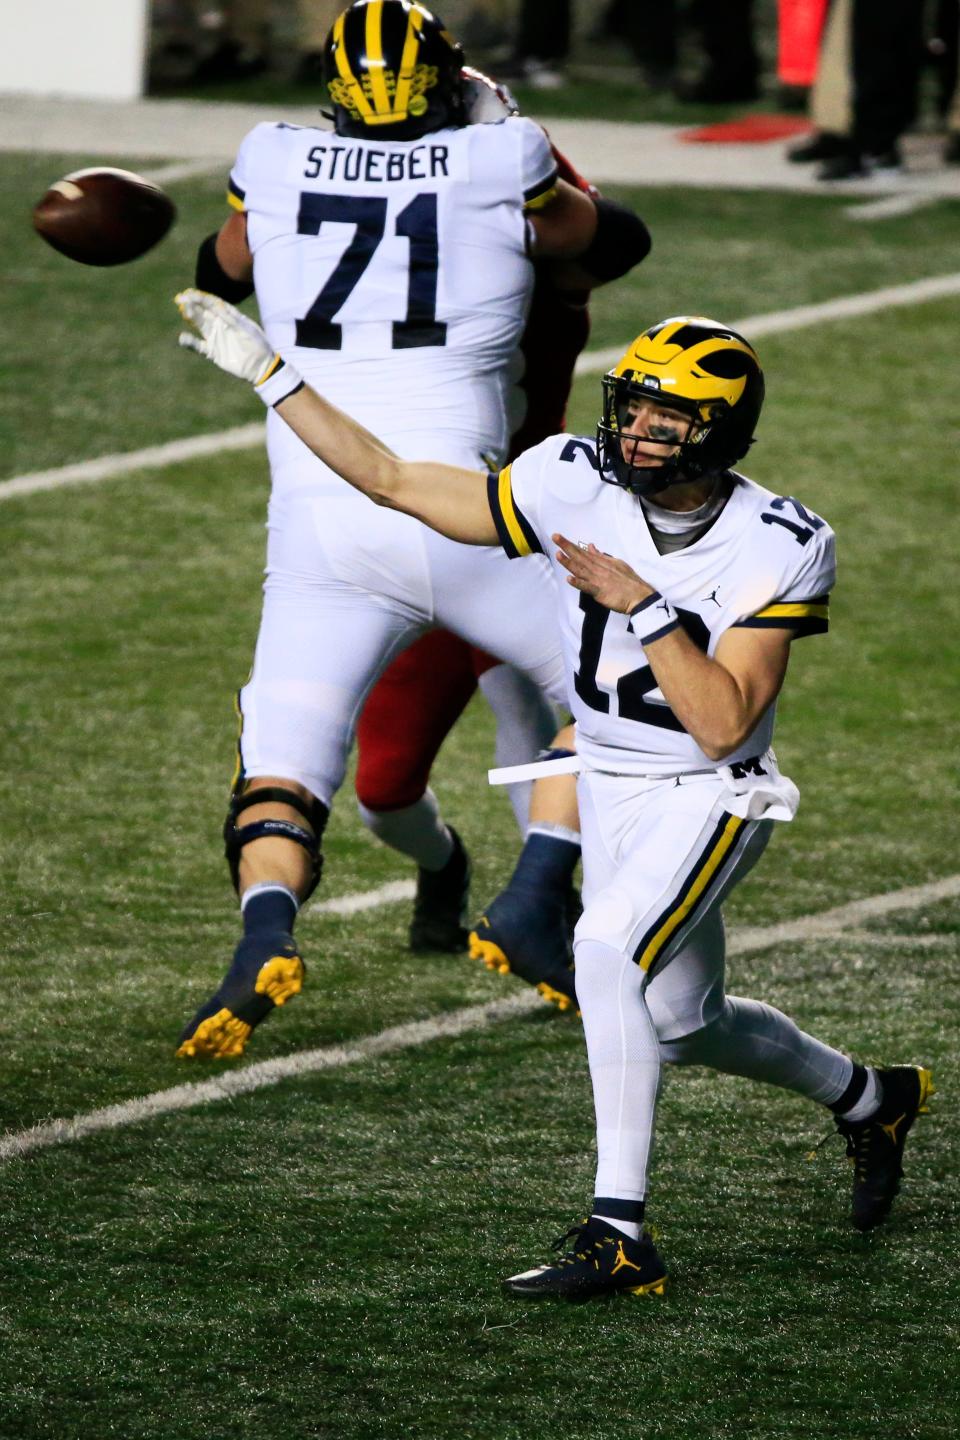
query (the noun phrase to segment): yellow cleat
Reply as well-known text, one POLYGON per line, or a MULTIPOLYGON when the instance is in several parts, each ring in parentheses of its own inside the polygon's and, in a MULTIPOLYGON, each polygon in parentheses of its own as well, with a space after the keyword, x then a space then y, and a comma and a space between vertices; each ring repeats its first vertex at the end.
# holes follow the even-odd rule
POLYGON ((297 955, 292 957, 274 956, 260 969, 255 986, 256 993, 265 995, 272 1000, 275 1006, 279 1007, 302 991, 305 972, 305 968, 302 959, 297 955))
POLYGON ((518 923, 505 894, 497 899, 469 934, 468 953, 470 958, 481 961, 489 971, 503 975, 512 974, 534 986, 544 1000, 557 1006, 560 1011, 578 1014, 573 973, 565 940, 553 945, 533 927, 518 923))
POLYGON ((569 995, 553 988, 549 983, 542 981, 536 987, 541 996, 549 1003, 554 1004, 562 1013, 573 1011, 578 1018, 581 1012, 575 1005, 569 995))
POLYGON ((246 935, 239 943, 231 967, 219 989, 198 1011, 181 1035, 176 1053, 178 1058, 235 1059, 242 1054, 254 1028, 277 1008, 282 1006, 302 991, 305 975, 305 965, 292 936, 284 933, 246 935))
POLYGON ((500 948, 492 941, 481 939, 476 931, 471 931, 469 938, 469 957, 481 961, 489 971, 505 975, 511 972, 509 962, 500 948))
POLYGON ((195 1058, 201 1056, 212 1058, 233 1058, 241 1055, 253 1027, 233 1016, 229 1010, 222 1009, 214 1015, 202 1021, 197 1027, 190 1039, 184 1041, 176 1051, 177 1058, 195 1058))

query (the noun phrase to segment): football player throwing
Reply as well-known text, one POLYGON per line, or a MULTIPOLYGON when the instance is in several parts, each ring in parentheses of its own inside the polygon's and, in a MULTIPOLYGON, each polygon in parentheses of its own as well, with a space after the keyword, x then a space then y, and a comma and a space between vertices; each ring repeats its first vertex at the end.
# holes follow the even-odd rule
POLYGON ((762 370, 751 344, 728 326, 702 317, 673 317, 641 333, 603 382, 603 411, 595 439, 556 436, 527 451, 498 474, 401 458, 312 390, 251 321, 213 297, 187 291, 178 301, 199 332, 180 339, 231 373, 251 381, 263 401, 318 455, 379 506, 413 515, 451 540, 482 546, 498 542, 509 558, 548 556, 560 620, 568 699, 578 725, 578 798, 583 832, 584 910, 575 932, 576 992, 582 1013, 596 1112, 598 1163, 590 1218, 564 1237, 560 1259, 511 1276, 504 1284, 516 1296, 573 1298, 663 1291, 666 1269, 644 1225, 649 1157, 661 1064, 699 1065, 781 1086, 829 1107, 854 1159, 852 1222, 865 1231, 885 1219, 899 1186, 905 1138, 932 1090, 930 1072, 919 1065, 867 1068, 806 1033, 772 1006, 725 994, 722 901, 761 856, 774 824, 794 818, 798 790, 779 770, 771 747, 776 705, 795 638, 825 632, 835 569, 833 531, 800 500, 768 491, 733 468, 751 445, 765 394, 762 370), (657 542, 654 531, 687 539, 676 547, 657 542))

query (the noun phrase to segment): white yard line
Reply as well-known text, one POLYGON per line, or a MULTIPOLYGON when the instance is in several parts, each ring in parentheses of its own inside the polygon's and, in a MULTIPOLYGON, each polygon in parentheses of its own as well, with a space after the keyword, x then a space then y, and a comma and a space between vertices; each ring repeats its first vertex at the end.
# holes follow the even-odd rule
POLYGON ((771 926, 745 927, 733 932, 726 947, 730 955, 752 952, 783 944, 828 936, 896 911, 914 909, 960 895, 960 873, 928 884, 885 893, 856 901, 813 915, 771 926))
POLYGON ((148 469, 159 468, 204 456, 263 445, 265 433, 263 421, 254 423, 224 431, 181 439, 136 451, 110 455, 50 470, 30 473, 0 483, 0 500, 8 499, 72 485, 91 483, 148 469))
POLYGON ((374 890, 363 892, 357 892, 315 903, 307 908, 304 913, 315 914, 332 914, 342 916, 349 916, 392 903, 409 900, 414 897, 416 890, 416 882, 410 879, 388 882, 374 890))
MULTIPOLYGON (((731 322, 733 327, 744 334, 752 341, 767 335, 784 333, 810 327, 828 321, 841 320, 954 295, 960 294, 960 273, 951 273, 896 286, 834 298, 828 301, 779 311, 763 313, 731 322)), ((618 361, 623 353, 623 347, 586 352, 578 359, 575 374, 582 375, 602 372, 618 361)))
POLYGON ((911 949, 937 949, 954 938, 941 932, 920 932, 909 934, 881 931, 871 931, 863 929, 853 929, 833 934, 832 939, 846 947, 886 949, 897 951, 911 949))
MULTIPOLYGON (((136 451, 116 454, 40 472, 31 472, 0 483, 0 502, 53 489, 114 478, 147 469, 155 469, 217 453, 257 447, 263 443, 264 429, 262 423, 254 423, 224 431, 190 437, 136 451)), ((832 320, 840 320, 960 294, 960 272, 836 298, 826 302, 759 314, 732 322, 734 327, 753 339, 772 334, 784 333, 832 320)), ((622 347, 589 351, 579 357, 575 372, 578 376, 604 372, 621 357, 622 347)))
POLYGON ((867 222, 901 217, 940 203, 942 196, 933 194, 908 193, 889 196, 845 207, 843 212, 846 218, 858 222, 867 222))
MULTIPOLYGON (((424 1020, 404 1024, 347 1044, 320 1048, 227 1071, 204 1081, 185 1084, 67 1119, 60 1119, 0 1138, 0 1160, 19 1158, 32 1152, 99 1132, 121 1128, 148 1119, 225 1100, 294 1079, 480 1030, 543 1007, 543 1001, 533 991, 525 991, 510 998, 472 1006, 424 1020)), ((913 910, 960 894, 960 873, 935 882, 870 897, 779 925, 735 929, 729 937, 728 950, 732 956, 763 950, 775 944, 828 936, 893 912, 913 910)), ((356 902, 361 896, 350 896, 338 903, 356 902)), ((395 889, 387 885, 371 895, 395 889)), ((327 902, 325 909, 330 910, 339 902, 327 902)))
POLYGON ((229 166, 219 160, 199 159, 198 160, 178 161, 139 171, 142 177, 160 185, 172 184, 184 180, 219 174, 223 176, 225 185, 229 166))

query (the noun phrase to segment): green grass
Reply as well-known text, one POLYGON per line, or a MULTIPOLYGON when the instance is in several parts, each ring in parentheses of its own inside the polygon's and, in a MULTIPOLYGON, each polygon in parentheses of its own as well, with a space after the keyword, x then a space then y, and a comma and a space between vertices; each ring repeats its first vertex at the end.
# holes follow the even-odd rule
MULTIPOLYGON (((669 89, 649 89, 633 71, 623 54, 603 46, 585 67, 572 66, 562 86, 555 91, 540 91, 520 82, 509 84, 521 113, 548 123, 553 119, 604 118, 618 122, 671 124, 677 126, 694 126, 728 120, 733 115, 778 112, 779 104, 771 94, 737 106, 678 101, 669 89), (607 66, 606 78, 599 77, 607 66)), ((259 104, 277 107, 278 112, 309 107, 328 112, 330 104, 326 89, 300 83, 279 73, 269 73, 249 80, 200 84, 187 83, 164 86, 156 92, 164 98, 197 99, 212 102, 259 104)), ((479 61, 480 68, 496 75, 496 67, 479 61)))
MULTIPOLYGON (((840 1141, 807 1156, 830 1124, 799 1099, 697 1071, 667 1076, 650 1212, 672 1275, 665 1302, 523 1308, 500 1297, 499 1277, 538 1259, 591 1193, 593 1125, 579 1027, 545 1012, 0 1164, 0 1436, 21 1440, 434 1437, 438 1440, 712 1440, 717 1437, 949 1440, 960 1408, 956 972, 958 901, 873 921, 869 944, 840 934, 732 960, 730 989, 779 1004, 807 1028, 865 1060, 932 1063, 941 1094, 909 1143, 906 1186, 890 1226, 865 1240, 848 1228, 840 1141)), ((0 579, 3 770, 0 1125, 11 1131, 209 1075, 172 1059, 176 1032, 222 971, 237 928, 218 838, 233 749, 232 691, 245 677, 257 623, 266 473, 254 451, 0 503, 5 555, 0 579)), ((769 399, 749 473, 822 511, 838 529, 841 570, 831 636, 798 645, 780 715, 778 754, 804 791, 801 811, 727 909, 731 924, 765 924, 955 873, 956 707, 948 649, 958 623, 953 564, 953 342, 960 302, 949 300, 763 340, 769 399)), ((137 265, 100 273, 73 266, 29 237, 25 215, 64 157, 0 157, 4 265, 11 288, 4 464, 7 475, 249 421, 258 413, 246 391, 177 351, 170 293, 191 276, 193 247, 223 213, 219 182, 178 184, 181 223, 164 245, 137 265)), ((955 269, 953 214, 947 206, 870 228, 850 225, 830 198, 676 191, 633 195, 654 230, 655 252, 636 278, 597 296, 593 344, 612 345, 668 311, 742 316, 955 269)), ((405 905, 344 919, 305 913, 300 928, 311 970, 305 995, 256 1035, 251 1062, 330 1044, 510 993, 510 984, 456 958, 413 959, 404 948, 405 905)), ((476 702, 442 751, 435 786, 474 854, 478 904, 504 883, 517 842, 505 800, 482 783, 492 727, 476 702)), ((329 828, 326 895, 370 888, 409 871, 361 830, 345 790, 329 828)), ((571 428, 593 427, 598 385, 590 378, 574 387, 571 428)))

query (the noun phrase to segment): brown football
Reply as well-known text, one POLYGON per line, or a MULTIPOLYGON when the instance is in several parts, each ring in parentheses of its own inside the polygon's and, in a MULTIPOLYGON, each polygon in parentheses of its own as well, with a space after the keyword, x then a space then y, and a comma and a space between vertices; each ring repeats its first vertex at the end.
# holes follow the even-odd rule
POLYGON ((177 215, 172 201, 157 185, 129 171, 106 167, 85 169, 70 174, 53 184, 32 211, 34 228, 54 248, 74 260, 93 266, 111 266, 128 262, 144 254, 165 236, 177 215))

